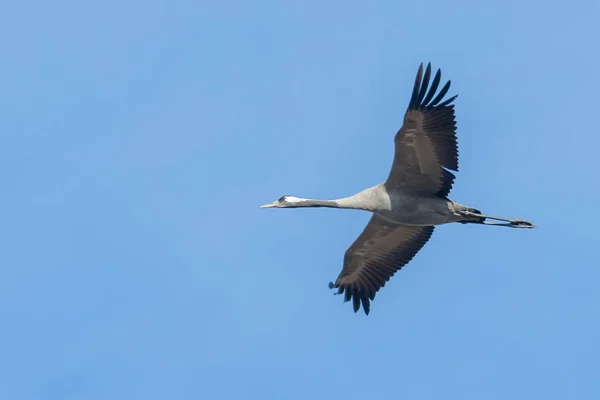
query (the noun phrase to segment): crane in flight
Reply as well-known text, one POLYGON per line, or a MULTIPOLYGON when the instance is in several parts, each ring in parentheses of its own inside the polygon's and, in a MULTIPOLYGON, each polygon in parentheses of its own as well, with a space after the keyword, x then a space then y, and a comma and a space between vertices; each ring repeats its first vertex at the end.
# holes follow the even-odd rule
POLYGON ((344 302, 352 301, 354 313, 362 307, 367 316, 376 294, 396 272, 410 262, 430 238, 436 226, 449 223, 478 224, 516 228, 535 228, 534 224, 525 220, 501 218, 483 214, 477 209, 463 205, 448 198, 456 176, 449 170, 458 171, 458 155, 455 114, 453 102, 457 96, 444 99, 450 87, 450 80, 437 92, 441 79, 441 72, 439 68, 431 81, 431 64, 424 71, 421 63, 417 73, 412 94, 404 118, 403 124, 395 136, 395 153, 390 173, 385 182, 366 189, 351 196, 334 200, 315 200, 286 195, 271 203, 265 204, 260 208, 283 208, 322 207, 365 210, 373 214, 363 231, 345 253, 342 270, 335 282, 329 282, 330 289, 337 289, 337 294, 344 294, 344 302))

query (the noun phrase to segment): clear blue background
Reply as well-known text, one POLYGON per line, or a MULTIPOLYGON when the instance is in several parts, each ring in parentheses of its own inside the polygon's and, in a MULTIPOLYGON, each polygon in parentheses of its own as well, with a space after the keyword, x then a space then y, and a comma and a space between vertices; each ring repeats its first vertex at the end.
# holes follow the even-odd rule
POLYGON ((434 1, 430 2, 266 1, 104 1, 57 1, 5 1, 0 14, 0 211, 0 398, 5 399, 486 399, 600 399, 600 266, 597 207, 600 179, 597 173, 600 10, 598 1, 434 1), (286 194, 319 198, 343 197, 386 179, 393 154, 393 135, 400 126, 417 67, 428 60, 453 82, 450 94, 456 94, 461 169, 451 198, 493 214, 530 219, 539 226, 535 231, 456 225, 440 227, 421 253, 380 292, 369 316, 355 313, 326 287, 341 270, 343 253, 367 223, 369 214, 345 210, 261 210, 258 206, 286 194))

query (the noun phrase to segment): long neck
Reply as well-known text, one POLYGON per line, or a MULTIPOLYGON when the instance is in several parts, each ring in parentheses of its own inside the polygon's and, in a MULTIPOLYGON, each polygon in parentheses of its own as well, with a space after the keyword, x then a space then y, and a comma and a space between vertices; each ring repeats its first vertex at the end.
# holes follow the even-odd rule
POLYGON ((334 200, 323 200, 303 199, 293 206, 300 207, 325 207, 332 208, 355 209, 371 211, 380 208, 379 199, 379 187, 375 186, 364 190, 354 195, 347 197, 334 200))
POLYGON ((338 208, 342 208, 338 204, 336 200, 322 200, 306 199, 302 199, 299 201, 290 205, 291 208, 300 207, 317 207, 338 208))

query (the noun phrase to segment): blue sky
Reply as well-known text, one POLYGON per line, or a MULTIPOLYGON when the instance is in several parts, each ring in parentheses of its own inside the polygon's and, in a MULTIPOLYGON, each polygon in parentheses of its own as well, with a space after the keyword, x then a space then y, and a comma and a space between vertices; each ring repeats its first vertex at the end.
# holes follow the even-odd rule
POLYGON ((600 141, 596 122, 600 64, 598 50, 600 3, 591 0, 554 3, 535 1, 327 2, 57 1, 6 2, 0 16, 0 107, 0 209, 0 399, 183 399, 187 398, 350 399, 381 398, 428 399, 599 399, 600 279, 596 203, 600 192, 595 160, 600 141), (258 206, 286 194, 319 198, 340 198, 385 180, 393 155, 393 136, 400 125, 419 63, 429 61, 453 82, 450 94, 460 94, 456 102, 461 167, 451 198, 493 214, 532 219, 539 229, 519 230, 457 225, 439 227, 426 247, 377 296, 369 316, 355 313, 326 287, 340 272, 343 254, 368 221, 369 214, 346 210, 261 210, 258 206))

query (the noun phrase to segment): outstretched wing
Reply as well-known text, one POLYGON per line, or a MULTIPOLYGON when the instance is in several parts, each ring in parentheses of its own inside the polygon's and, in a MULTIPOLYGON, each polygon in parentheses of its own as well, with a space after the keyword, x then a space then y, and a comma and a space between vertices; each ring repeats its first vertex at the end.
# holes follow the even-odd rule
POLYGON ((370 310, 370 300, 374 300, 376 294, 396 272, 409 262, 430 238, 434 230, 434 226, 406 226, 393 224, 374 214, 363 231, 345 253, 343 268, 335 283, 330 283, 330 288, 338 288, 338 294, 344 293, 346 302, 352 300, 354 312, 359 311, 361 302, 366 315, 370 310))
POLYGON ((432 65, 428 64, 423 77, 423 64, 421 64, 417 73, 411 98, 404 119, 402 126, 395 136, 395 154, 391 170, 385 185, 388 189, 394 189, 413 194, 447 196, 452 187, 455 176, 444 168, 458 171, 458 152, 456 134, 456 125, 453 101, 457 95, 441 102, 451 86, 450 79, 435 97, 441 77, 441 70, 437 71, 429 87, 432 65))

